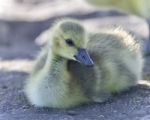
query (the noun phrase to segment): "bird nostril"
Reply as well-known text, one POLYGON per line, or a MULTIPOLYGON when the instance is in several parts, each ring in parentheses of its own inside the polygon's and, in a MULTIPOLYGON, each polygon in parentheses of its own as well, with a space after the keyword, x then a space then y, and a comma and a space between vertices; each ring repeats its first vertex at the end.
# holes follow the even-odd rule
POLYGON ((87 58, 84 56, 81 57, 85 60, 87 58))

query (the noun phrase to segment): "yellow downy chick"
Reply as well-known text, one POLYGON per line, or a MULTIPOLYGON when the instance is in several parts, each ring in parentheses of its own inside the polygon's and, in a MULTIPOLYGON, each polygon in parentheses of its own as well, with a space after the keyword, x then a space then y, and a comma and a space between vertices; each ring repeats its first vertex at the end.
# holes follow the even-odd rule
POLYGON ((56 22, 50 30, 51 32, 48 43, 42 50, 38 56, 35 62, 35 66, 33 70, 29 76, 26 82, 24 90, 27 97, 30 103, 36 106, 41 107, 67 108, 89 102, 102 102, 108 99, 111 95, 111 93, 120 92, 125 90, 132 86, 136 85, 137 81, 141 79, 142 63, 142 59, 140 50, 139 45, 131 36, 124 31, 120 29, 113 30, 109 30, 97 33, 89 33, 78 21, 70 19, 65 19, 56 22))

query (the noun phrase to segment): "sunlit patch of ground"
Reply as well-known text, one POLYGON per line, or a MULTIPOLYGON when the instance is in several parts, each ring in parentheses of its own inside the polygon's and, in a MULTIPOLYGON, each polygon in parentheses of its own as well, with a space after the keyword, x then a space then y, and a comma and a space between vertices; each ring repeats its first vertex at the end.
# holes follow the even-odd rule
MULTIPOLYGON (((35 0, 21 0, 18 2, 19 0, 1 0, 0 3, 0 18, 3 17, 7 18, 8 19, 15 20, 19 20, 17 19, 32 21, 37 20, 41 20, 46 19, 50 16, 56 15, 54 16, 61 15, 62 15, 62 11, 64 11, 63 14, 65 15, 84 8, 86 9, 93 10, 94 8, 95 7, 90 7, 82 0, 47 0, 47 2, 42 2, 42 0, 39 0, 41 4, 35 3, 31 1, 37 1, 35 0), (68 6, 71 6, 73 7, 69 7, 69 11, 68 9, 68 6)), ((81 12, 80 10, 79 12, 81 12)))
POLYGON ((144 80, 140 80, 139 83, 141 85, 145 85, 150 87, 150 81, 144 80))
POLYGON ((34 61, 32 60, 24 60, 26 59, 22 60, 16 59, 18 60, 8 60, 0 61, 0 70, 6 71, 9 72, 13 71, 24 72, 30 72, 32 70, 34 61))

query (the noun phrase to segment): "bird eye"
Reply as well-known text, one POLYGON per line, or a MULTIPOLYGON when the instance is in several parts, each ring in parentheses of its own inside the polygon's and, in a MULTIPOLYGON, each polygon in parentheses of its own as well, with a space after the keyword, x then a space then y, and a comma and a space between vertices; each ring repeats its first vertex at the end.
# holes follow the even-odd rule
POLYGON ((67 39, 65 40, 68 45, 70 46, 74 46, 74 42, 70 39, 67 39))

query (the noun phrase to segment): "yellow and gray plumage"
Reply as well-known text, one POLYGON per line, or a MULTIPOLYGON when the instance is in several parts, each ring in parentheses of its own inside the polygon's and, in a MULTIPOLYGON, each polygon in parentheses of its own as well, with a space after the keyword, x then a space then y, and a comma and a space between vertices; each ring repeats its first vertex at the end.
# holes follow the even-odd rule
MULTIPOLYGON (((94 6, 105 7, 109 7, 114 9, 119 10, 123 12, 127 12, 126 13, 135 15, 145 18, 148 24, 149 30, 150 32, 150 0, 85 0, 91 4, 96 5, 94 6)), ((149 37, 147 41, 146 40, 143 47, 144 55, 148 56, 146 55, 150 55, 150 35, 149 33, 149 37)))
POLYGON ((41 107, 45 106, 46 107, 66 108, 70 107, 84 103, 95 101, 96 102, 102 102, 108 99, 111 95, 111 93, 119 92, 128 89, 128 88, 137 84, 137 81, 141 79, 142 65, 142 59, 140 50, 139 45, 134 39, 134 38, 124 31, 120 29, 112 30, 107 30, 102 32, 94 33, 89 33, 78 21, 70 19, 64 19, 56 22, 50 30, 51 32, 48 43, 42 50, 36 59, 35 66, 28 79, 25 85, 25 93, 30 103, 36 106, 41 107))

